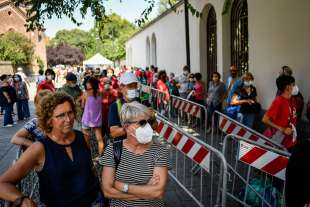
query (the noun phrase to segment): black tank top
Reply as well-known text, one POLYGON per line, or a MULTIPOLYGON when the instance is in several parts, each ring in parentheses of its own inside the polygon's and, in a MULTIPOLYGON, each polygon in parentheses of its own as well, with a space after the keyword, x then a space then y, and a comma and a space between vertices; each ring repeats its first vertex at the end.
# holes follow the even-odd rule
POLYGON ((39 179, 40 199, 47 207, 88 207, 95 201, 99 193, 99 181, 93 172, 92 167, 92 162, 91 153, 85 141, 82 133, 78 131, 75 131, 75 140, 69 145, 61 145, 48 138, 39 141, 44 145, 45 151, 45 163, 42 171, 38 172, 39 179), (69 146, 72 148, 73 158, 73 162, 68 156, 65 148, 69 146))

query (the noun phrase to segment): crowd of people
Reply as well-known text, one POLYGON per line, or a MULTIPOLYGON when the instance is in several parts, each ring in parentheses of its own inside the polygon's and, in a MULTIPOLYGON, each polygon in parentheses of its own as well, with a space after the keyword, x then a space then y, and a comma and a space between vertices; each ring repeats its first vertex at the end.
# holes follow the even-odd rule
MULTIPOLYGON (((138 68, 127 69, 125 66, 116 72, 113 68, 99 69, 58 70, 48 69, 40 72, 36 80, 37 90, 35 101, 36 116, 27 122, 12 138, 11 143, 27 148, 18 161, 0 177, 0 198, 11 201, 17 206, 35 206, 32 200, 17 189, 15 185, 32 170, 36 171, 39 177, 40 195, 41 201, 47 206, 89 206, 104 199, 111 206, 163 206, 163 197, 168 175, 168 150, 152 140, 154 130, 157 126, 154 110, 149 102, 154 102, 158 105, 169 106, 171 97, 177 96, 207 107, 208 122, 206 131, 210 131, 212 127, 211 121, 215 111, 220 111, 248 127, 253 128, 255 118, 262 110, 259 102, 253 74, 247 71, 239 78, 239 71, 234 65, 230 69, 230 76, 226 83, 221 79, 221 74, 215 71, 207 86, 201 73, 191 73, 189 66, 184 66, 182 74, 178 75, 150 66, 144 69, 138 68), (160 91, 165 95, 152 101, 149 93, 139 92, 140 85, 148 85, 160 91), (92 133, 96 136, 98 156, 92 159, 90 148, 90 141, 92 133), (104 166, 101 175, 97 176, 93 169, 94 162, 104 166), (60 83, 55 84, 57 77, 63 79, 60 83), (97 178, 101 176, 101 182, 97 178)), ((296 126, 303 113, 304 99, 299 91, 291 69, 285 65, 276 81, 278 91, 273 101, 261 120, 267 127, 263 134, 290 150, 297 144, 296 126)), ((3 127, 12 127, 14 123, 13 117, 14 113, 13 107, 16 102, 18 120, 30 119, 28 86, 27 77, 23 74, 22 69, 18 69, 18 73, 11 75, 2 75, 0 79, 0 105, 4 115, 3 127)), ((310 120, 310 107, 308 103, 306 115, 310 120)))

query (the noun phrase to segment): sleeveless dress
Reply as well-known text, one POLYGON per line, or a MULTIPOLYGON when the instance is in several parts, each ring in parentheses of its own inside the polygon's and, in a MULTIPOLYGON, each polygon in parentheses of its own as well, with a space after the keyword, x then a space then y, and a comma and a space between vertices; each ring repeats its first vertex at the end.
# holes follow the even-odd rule
POLYGON ((99 181, 93 172, 92 165, 91 153, 85 141, 81 132, 75 130, 76 138, 70 145, 60 145, 49 138, 38 140, 44 145, 45 151, 45 160, 43 170, 39 172, 38 171, 39 183, 40 201, 48 207, 89 207, 97 198, 100 192, 99 181), (68 156, 65 148, 71 145, 73 156, 73 162, 68 156))
POLYGON ((91 127, 101 127, 102 123, 102 100, 101 96, 95 96, 97 97, 92 96, 88 96, 86 102, 82 118, 82 123, 84 126, 91 127))

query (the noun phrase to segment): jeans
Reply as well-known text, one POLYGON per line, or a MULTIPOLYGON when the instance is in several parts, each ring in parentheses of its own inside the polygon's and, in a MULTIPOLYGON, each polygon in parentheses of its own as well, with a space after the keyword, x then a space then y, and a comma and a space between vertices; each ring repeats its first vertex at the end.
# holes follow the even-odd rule
POLYGON ((30 117, 30 113, 29 109, 28 100, 26 99, 22 100, 18 100, 16 103, 17 107, 17 109, 18 120, 23 120, 24 118, 28 118, 30 117))
POLYGON ((254 123, 255 115, 254 113, 238 113, 237 116, 237 121, 238 121, 246 126, 250 128, 252 128, 254 123))
POLYGON ((4 108, 4 123, 3 125, 5 126, 9 124, 13 124, 13 119, 12 115, 13 109, 13 103, 11 103, 7 104, 4 108))
MULTIPOLYGON (((212 102, 208 105, 207 110, 207 122, 208 120, 207 126, 208 128, 212 126, 212 123, 214 112, 217 111, 221 112, 221 103, 217 105, 214 105, 212 102)), ((217 126, 218 118, 218 117, 216 114, 214 117, 214 126, 217 126)))

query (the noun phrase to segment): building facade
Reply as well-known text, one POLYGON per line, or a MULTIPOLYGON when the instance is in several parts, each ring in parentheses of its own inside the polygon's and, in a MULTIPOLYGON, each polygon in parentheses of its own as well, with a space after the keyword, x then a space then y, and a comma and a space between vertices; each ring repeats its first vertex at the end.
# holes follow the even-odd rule
MULTIPOLYGON (((258 98, 264 108, 268 107, 276 93, 275 81, 283 65, 289 65, 293 70, 293 74, 300 89, 306 100, 310 97, 310 84, 307 82, 310 76, 310 27, 309 23, 310 17, 310 0, 299 0, 295 1, 287 0, 190 0, 192 6, 202 13, 202 17, 198 18, 189 12, 189 31, 191 68, 192 72, 201 72, 206 82, 214 70, 222 73, 224 82, 229 75, 229 69, 232 64, 237 65, 240 75, 246 71, 253 73, 258 93, 258 98)), ((186 63, 186 54, 184 8, 184 4, 181 2, 176 5, 175 9, 167 11, 131 37, 126 44, 126 61, 129 66, 144 67, 151 64, 156 65, 160 68, 178 74, 182 73, 182 68, 186 63)))
POLYGON ((28 72, 37 72, 39 68, 38 69, 37 58, 35 57, 39 57, 43 62, 46 69, 46 37, 44 31, 36 30, 27 32, 25 26, 27 17, 26 16, 26 12, 25 8, 21 7, 17 7, 10 1, 4 0, 0 0, 0 35, 8 31, 14 31, 22 34, 34 43, 34 58, 30 69, 33 70, 28 72))

